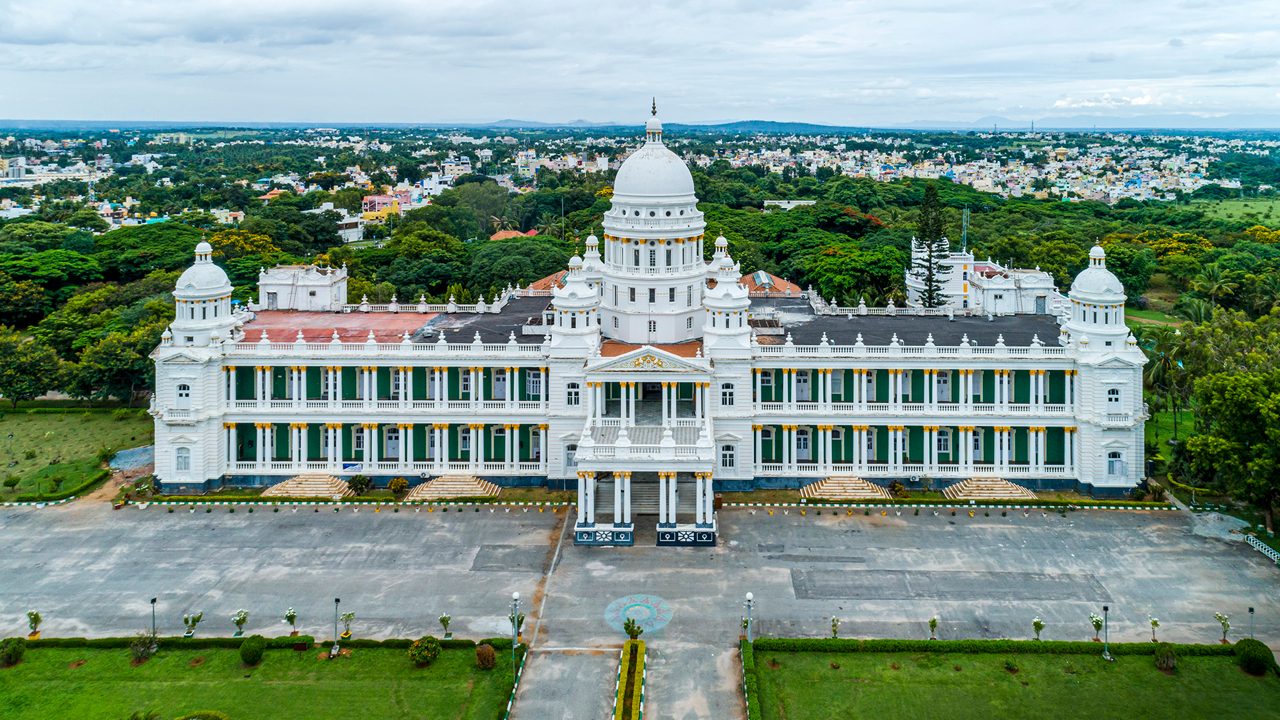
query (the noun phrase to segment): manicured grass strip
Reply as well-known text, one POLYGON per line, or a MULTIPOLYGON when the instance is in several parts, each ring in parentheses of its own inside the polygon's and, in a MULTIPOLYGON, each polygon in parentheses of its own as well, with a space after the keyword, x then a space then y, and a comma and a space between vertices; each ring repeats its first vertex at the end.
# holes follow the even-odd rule
POLYGON ((101 466, 99 454, 107 448, 118 450, 151 444, 153 436, 153 420, 143 410, 123 410, 107 412, 87 412, 83 410, 45 412, 20 409, 15 411, 0 407, 0 479, 16 478, 18 482, 11 488, 0 485, 0 500, 11 500, 20 495, 50 495, 65 494, 97 474, 101 466), (13 440, 6 439, 11 432, 13 440))
POLYGON ((1205 718, 1223 715, 1226 709, 1234 717, 1272 717, 1280 703, 1280 680, 1273 674, 1256 678, 1241 672, 1233 656, 1179 654, 1176 671, 1169 676, 1157 669, 1150 654, 1121 654, 1113 664, 1101 659, 1101 646, 1090 642, 1091 653, 913 652, 794 652, 763 650, 757 643, 752 664, 758 677, 758 694, 750 698, 760 714, 749 714, 750 720, 796 720, 873 717, 884 720, 942 717, 981 720, 1004 717, 1052 720, 1072 720, 1076 718, 1205 718))
POLYGON ((216 710, 236 719, 290 720, 307 717, 484 719, 493 720, 504 715, 513 683, 510 654, 497 652, 497 667, 488 671, 476 670, 474 648, 445 649, 431 667, 413 668, 403 649, 386 647, 350 647, 350 654, 331 661, 318 659, 326 650, 315 647, 301 653, 286 649, 268 649, 259 667, 243 668, 237 650, 228 648, 177 649, 162 641, 160 654, 143 664, 133 668, 127 649, 81 647, 47 648, 34 643, 20 664, 0 670, 0 712, 6 720, 62 718, 126 719, 134 711, 156 710, 165 719, 200 710, 216 710))

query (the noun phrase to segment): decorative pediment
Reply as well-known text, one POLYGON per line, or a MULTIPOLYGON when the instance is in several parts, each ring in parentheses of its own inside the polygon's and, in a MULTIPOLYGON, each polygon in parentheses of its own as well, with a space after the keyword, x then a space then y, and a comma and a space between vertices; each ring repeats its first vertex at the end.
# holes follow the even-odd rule
POLYGON ((207 363, 207 358, 199 357, 186 351, 179 351, 160 360, 161 364, 172 365, 179 365, 202 364, 207 363))
POLYGON ((617 357, 604 359, 598 364, 587 368, 588 372, 605 372, 628 373, 645 372, 668 373, 707 373, 706 367, 666 351, 648 345, 617 357))

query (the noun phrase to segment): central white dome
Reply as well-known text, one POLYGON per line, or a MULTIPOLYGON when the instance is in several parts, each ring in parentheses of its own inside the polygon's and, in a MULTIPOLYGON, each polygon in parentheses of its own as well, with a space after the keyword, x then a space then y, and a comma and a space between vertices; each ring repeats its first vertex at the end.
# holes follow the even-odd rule
POLYGON ((646 143, 627 158, 618 170, 614 184, 614 195, 639 198, 686 196, 694 195, 694 183, 690 172, 684 161, 661 142, 661 123, 655 118, 650 118, 646 125, 646 143))

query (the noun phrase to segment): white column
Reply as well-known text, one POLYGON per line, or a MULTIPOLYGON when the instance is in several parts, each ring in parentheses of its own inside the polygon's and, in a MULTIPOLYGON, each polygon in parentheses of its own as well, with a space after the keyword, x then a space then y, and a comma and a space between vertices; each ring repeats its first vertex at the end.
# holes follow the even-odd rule
POLYGON ((267 451, 265 437, 265 433, 261 423, 255 423, 256 450, 255 455, 255 466, 259 469, 263 468, 267 451))
POLYGON ((700 525, 704 523, 703 505, 702 501, 703 495, 703 474, 700 472, 695 473, 695 524, 700 525))
POLYGON ((519 469, 522 444, 521 437, 522 426, 519 424, 513 424, 510 433, 512 437, 511 444, 511 448, 512 468, 519 469))
POLYGON ((631 482, 632 476, 631 472, 622 472, 623 496, 622 504, 623 508, 622 522, 627 525, 631 525, 631 504, 632 486, 631 482))
POLYGON ((400 450, 400 465, 404 468, 410 468, 414 460, 414 424, 400 424, 401 445, 400 450))
POLYGON ((1075 428, 1067 428, 1064 433, 1066 445, 1066 451, 1064 454, 1065 461, 1070 465, 1069 470, 1071 473, 1078 476, 1079 465, 1078 452, 1078 444, 1076 440, 1076 433, 1075 428))
POLYGON ((668 485, 669 493, 668 506, 669 522, 673 524, 677 523, 677 511, 678 507, 677 492, 677 474, 673 472, 669 474, 669 481, 668 485))
POLYGON ((673 418, 670 417, 669 410, 669 405, 670 383, 663 380, 660 385, 661 389, 662 422, 662 426, 666 427, 673 424, 673 418))
POLYGON ((549 462, 547 455, 548 447, 548 436, 547 432, 548 426, 545 424, 540 425, 538 434, 540 451, 539 453, 541 469, 540 471, 545 471, 548 466, 549 462))
POLYGON ((613 524, 618 525, 623 522, 623 479, 620 477, 621 473, 613 473, 613 480, 614 497, 613 504, 613 524))
POLYGON ((224 423, 226 446, 226 454, 225 458, 229 469, 231 468, 233 463, 237 462, 236 451, 237 450, 236 433, 236 427, 235 423, 224 423))
POLYGON ((299 439, 301 432, 295 423, 291 423, 289 436, 290 448, 290 459, 295 468, 303 461, 300 452, 302 448, 299 439))
POLYGON ((668 473, 664 472, 658 472, 659 490, 659 525, 667 523, 668 514, 667 509, 668 505, 667 478, 668 473))
POLYGON ((587 473, 586 481, 587 499, 587 524, 594 524, 596 520, 595 513, 595 502, 597 486, 597 481, 595 473, 587 473))
POLYGON ((798 401, 797 394, 798 387, 797 374, 796 369, 789 369, 787 374, 788 394, 788 403, 787 407, 792 410, 796 410, 798 401))
POLYGON ((582 525, 586 524, 587 508, 586 481, 584 472, 578 472, 577 479, 578 488, 577 497, 577 524, 582 525))
POLYGON ((636 382, 628 382, 628 412, 629 424, 634 426, 636 422, 637 392, 637 386, 636 382))
POLYGON ((236 366, 228 366, 226 369, 226 387, 225 387, 227 407, 231 407, 236 400, 237 370, 236 366))
POLYGON ((762 382, 761 378, 763 370, 762 368, 755 368, 753 373, 754 393, 754 400, 755 408, 758 412, 763 401, 762 392, 762 382))

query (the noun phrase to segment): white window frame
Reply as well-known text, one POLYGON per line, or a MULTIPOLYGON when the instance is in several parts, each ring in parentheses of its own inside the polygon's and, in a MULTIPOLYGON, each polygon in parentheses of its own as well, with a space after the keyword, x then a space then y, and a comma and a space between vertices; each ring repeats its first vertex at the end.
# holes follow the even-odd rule
POLYGON ((1107 403, 1107 407, 1110 408, 1121 406, 1122 396, 1121 389, 1112 387, 1108 389, 1106 393, 1107 403))
POLYGON ((189 473, 191 470, 191 453, 190 448, 184 446, 175 448, 175 472, 184 473, 189 473))
POLYGON ((730 382, 721 383, 721 405, 725 407, 732 407, 735 403, 734 393, 735 391, 734 384, 730 382))
POLYGON ((736 448, 731 444, 722 444, 720 450, 720 466, 724 469, 734 469, 736 466, 736 448))
POLYGON ((526 394, 531 398, 536 398, 541 399, 543 382, 543 372, 539 369, 531 369, 526 376, 526 394))
POLYGON ((176 388, 176 409, 189 409, 191 405, 191 386, 186 383, 179 383, 176 388))
POLYGON ((950 454, 952 451, 952 434, 950 428, 941 428, 935 432, 935 438, 936 452, 939 454, 950 454))
POLYGON ((579 383, 575 382, 569 382, 566 386, 566 405, 570 407, 576 407, 580 405, 581 401, 581 391, 579 383))

